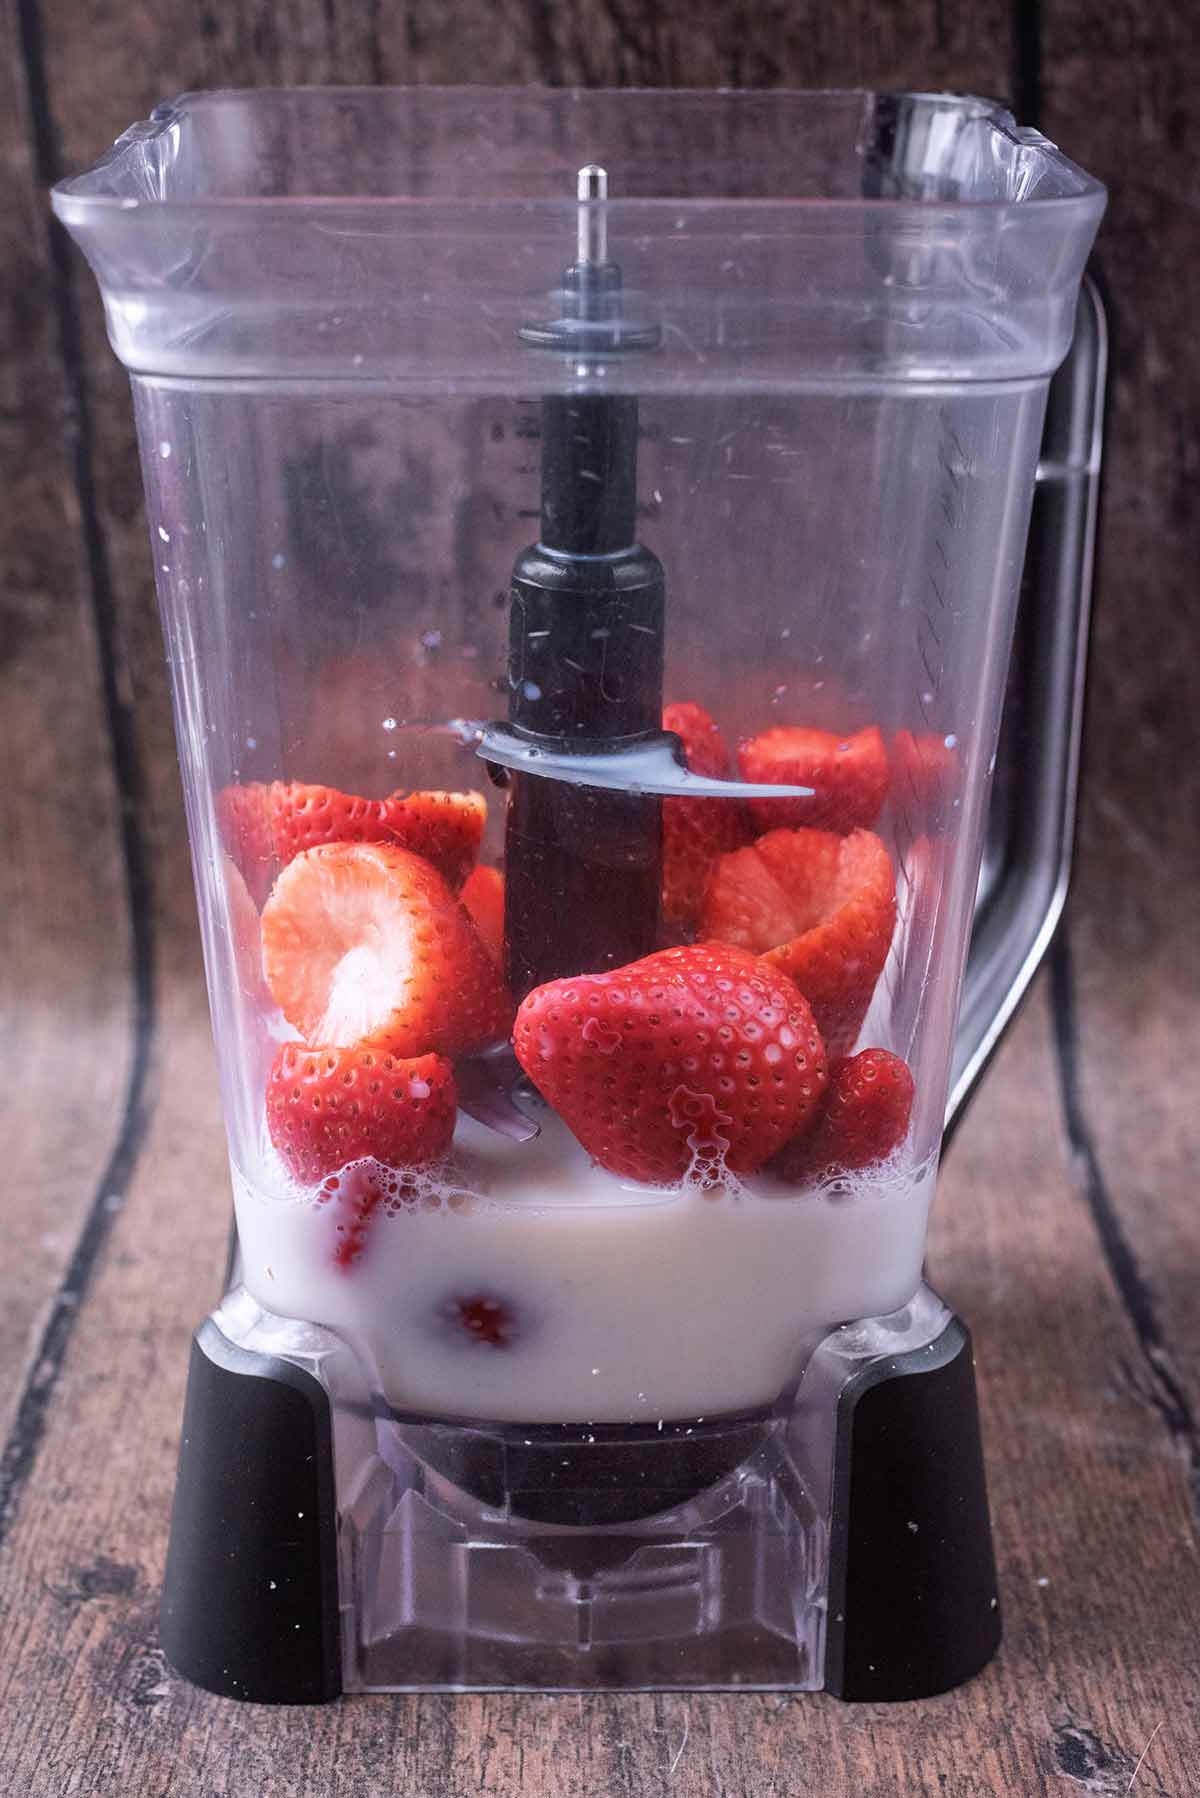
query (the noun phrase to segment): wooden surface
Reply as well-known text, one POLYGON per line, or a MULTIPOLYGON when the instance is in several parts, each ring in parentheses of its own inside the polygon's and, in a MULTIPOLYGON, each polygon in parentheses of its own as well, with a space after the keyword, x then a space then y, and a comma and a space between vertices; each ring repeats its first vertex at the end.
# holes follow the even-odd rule
POLYGON ((962 7, 611 0, 421 0, 371 7, 356 1, 8 0, 0 65, 0 280, 7 351, 0 374, 0 608, 2 1132, 10 1169, 0 1207, 0 1794, 244 1798, 266 1794, 754 1794, 928 1795, 1200 1792, 1200 1585, 1195 1536, 1200 1489, 1200 1248, 1194 1180, 1200 782, 1196 723, 1200 257, 1194 245, 1198 51, 1184 10, 1073 0, 980 0, 962 7), (311 1713, 240 1708, 193 1691, 164 1670, 154 1628, 190 1328, 220 1290, 228 1198, 171 732, 124 377, 109 354, 90 277, 47 223, 42 189, 171 91, 221 83, 473 79, 955 87, 1018 94, 1022 112, 1111 185, 1099 263, 1110 297, 1116 359, 1078 877, 1064 944, 996 1064, 949 1157, 930 1245, 933 1277, 975 1329, 1006 1625, 1000 1660, 966 1690, 921 1706, 854 1710, 814 1697, 371 1699, 311 1713))

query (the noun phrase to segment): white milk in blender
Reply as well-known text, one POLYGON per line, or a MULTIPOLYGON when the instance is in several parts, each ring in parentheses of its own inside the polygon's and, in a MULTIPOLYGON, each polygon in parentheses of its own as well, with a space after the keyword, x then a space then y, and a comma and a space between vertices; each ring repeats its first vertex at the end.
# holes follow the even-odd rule
POLYGON ((934 1171, 891 1166, 848 1177, 832 1188, 802 1191, 760 1173, 728 1187, 664 1189, 625 1184, 594 1165, 560 1120, 546 1109, 539 1138, 519 1146, 460 1114, 451 1166, 418 1200, 373 1212, 366 1225, 361 1253, 347 1266, 335 1260, 337 1203, 298 1193, 268 1147, 253 1178, 234 1168, 236 1207, 245 1285, 272 1312, 328 1325, 355 1346, 390 1404, 408 1413, 512 1422, 638 1422, 707 1417, 769 1404, 797 1372, 799 1355, 816 1330, 848 1319, 886 1313, 906 1303, 919 1283, 934 1171))

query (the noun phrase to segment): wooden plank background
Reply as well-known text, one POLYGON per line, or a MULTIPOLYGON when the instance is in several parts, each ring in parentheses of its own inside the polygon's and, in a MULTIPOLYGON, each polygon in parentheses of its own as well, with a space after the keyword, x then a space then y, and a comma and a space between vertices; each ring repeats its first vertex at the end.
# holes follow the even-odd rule
POLYGON ((279 1793, 793 1794, 1192 1793, 1200 1792, 1198 1506, 1200 1499, 1200 1252, 1194 1198, 1195 999, 1200 990, 1200 757, 1197 753, 1200 311, 1194 170, 1200 144, 1199 51, 1185 8, 1126 0, 922 0, 827 7, 810 0, 370 0, 5 0, 0 78, 0 282, 5 354, 0 372, 0 737, 1 1101, 10 1172, 0 1204, 0 1792, 230 1798, 279 1793), (1112 202, 1097 255, 1115 340, 1108 462, 1077 877, 1067 931, 950 1154, 930 1245, 934 1278, 976 1330, 1007 1634, 999 1662, 966 1690, 922 1706, 850 1709, 813 1697, 374 1698, 313 1713, 243 1708, 198 1694, 164 1669, 154 1629, 190 1326, 220 1290, 228 1197, 165 681, 124 373, 110 355, 91 278, 47 217, 44 190, 165 96, 192 87, 273 83, 482 80, 562 83, 940 86, 1014 95, 1018 110, 1109 184, 1112 202))

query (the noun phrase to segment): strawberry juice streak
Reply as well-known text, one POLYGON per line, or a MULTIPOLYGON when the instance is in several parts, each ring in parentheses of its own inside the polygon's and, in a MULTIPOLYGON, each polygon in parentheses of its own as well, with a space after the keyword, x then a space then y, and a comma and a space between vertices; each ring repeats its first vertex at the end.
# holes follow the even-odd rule
POLYGON ((420 1414, 511 1422, 645 1422, 715 1416, 770 1404, 796 1374, 804 1344, 816 1331, 846 1320, 890 1312, 907 1302, 919 1283, 935 1168, 896 1165, 847 1178, 828 1190, 799 1191, 761 1173, 726 1187, 657 1188, 623 1183, 592 1163, 555 1114, 538 1107, 541 1135, 514 1156, 511 1143, 460 1115, 451 1164, 413 1200, 377 1206, 361 1233, 362 1247, 350 1265, 338 1265, 337 1203, 296 1189, 268 1146, 254 1177, 233 1170, 244 1283, 266 1310, 328 1325, 358 1347, 393 1407, 420 1414))

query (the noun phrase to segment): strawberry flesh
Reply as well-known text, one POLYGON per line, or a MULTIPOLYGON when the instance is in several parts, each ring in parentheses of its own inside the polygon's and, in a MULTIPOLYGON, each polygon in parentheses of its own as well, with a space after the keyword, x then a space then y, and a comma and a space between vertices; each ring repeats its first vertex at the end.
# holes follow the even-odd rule
POLYGON ((751 845, 722 858, 709 881, 701 916, 702 935, 758 953, 790 977, 808 1001, 830 1055, 844 1055, 853 1047, 890 948, 896 913, 894 873, 886 847, 876 835, 862 829, 845 836, 802 828, 770 832, 751 845))
POLYGON ((435 1051, 452 1057, 481 1049, 506 1036, 513 1011, 499 971, 484 947, 469 916, 435 868, 421 856, 393 845, 337 842, 314 847, 295 857, 279 876, 262 916, 263 966, 269 990, 288 1021, 310 1045, 344 1047, 362 1042, 381 1052, 404 1057, 435 1051))
POLYGON ((848 736, 800 727, 780 726, 738 745, 738 764, 742 778, 748 782, 813 787, 813 796, 776 799, 760 798, 747 802, 755 823, 762 832, 788 826, 805 826, 843 832, 873 824, 889 791, 889 765, 882 734, 873 726, 848 736))
POLYGON ((533 990, 518 1010, 513 1043, 522 1067, 596 1161, 623 1180, 672 1185, 689 1176, 703 1186, 717 1183, 724 1172, 751 1173, 817 1116, 826 1086, 826 1055, 809 1007, 789 978, 742 949, 711 943, 663 950, 611 973, 560 979, 533 990))

